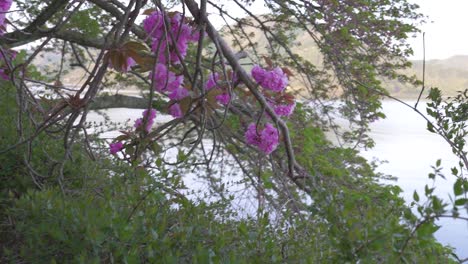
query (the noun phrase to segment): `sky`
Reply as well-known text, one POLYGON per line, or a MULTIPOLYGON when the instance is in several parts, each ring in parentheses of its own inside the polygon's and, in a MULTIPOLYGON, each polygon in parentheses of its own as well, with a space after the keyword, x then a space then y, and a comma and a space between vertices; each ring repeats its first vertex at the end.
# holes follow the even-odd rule
MULTIPOLYGON (((425 32, 426 46, 426 59, 444 59, 456 55, 468 55, 468 32, 465 28, 468 24, 468 0, 408 0, 409 2, 418 4, 420 7, 420 12, 428 16, 427 23, 421 27, 422 32, 425 32)), ((409 42, 414 50, 414 55, 408 59, 423 60, 423 44, 422 33, 414 38, 410 38, 409 42)), ((242 11, 231 1, 214 0, 214 2, 224 4, 232 15, 240 17, 244 16, 242 11)), ((256 0, 249 9, 256 14, 261 14, 268 11, 263 5, 263 1, 256 0)), ((221 25, 223 22, 215 18, 217 16, 213 14, 211 17, 215 25, 221 25)), ((216 12, 214 9, 212 12, 216 12)))
MULTIPOLYGON (((428 21, 432 21, 423 26, 421 29, 425 33, 426 53, 426 59, 444 59, 456 55, 468 55, 468 32, 464 26, 468 26, 468 0, 410 0, 410 2, 418 4, 421 12, 429 17, 428 21)), ((422 47, 423 43, 421 35, 410 41, 414 51, 414 56, 409 59, 423 59, 423 54, 422 47)))

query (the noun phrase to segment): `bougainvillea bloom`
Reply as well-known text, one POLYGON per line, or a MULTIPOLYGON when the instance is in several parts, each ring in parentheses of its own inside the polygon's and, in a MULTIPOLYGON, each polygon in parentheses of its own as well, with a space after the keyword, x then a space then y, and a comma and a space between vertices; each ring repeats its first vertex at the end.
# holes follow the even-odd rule
POLYGON ((227 105, 231 99, 230 95, 228 94, 230 93, 224 93, 217 95, 215 98, 217 102, 223 105, 227 105))
POLYGON ((186 89, 182 87, 180 87, 174 90, 169 94, 169 98, 172 100, 180 100, 188 96, 189 95, 189 91, 186 89))
POLYGON ((274 111, 276 115, 281 116, 290 116, 293 112, 296 104, 294 103, 290 104, 280 104, 276 105, 274 104, 270 104, 273 108, 274 111))
POLYGON ((110 154, 115 154, 123 149, 123 143, 121 142, 117 142, 115 143, 111 143, 109 146, 110 154))
POLYGON ((3 35, 4 31, 4 30, 6 27, 5 23, 6 15, 6 14, 9 10, 12 4, 12 0, 0 0, 0 35, 3 35))
POLYGON ((153 38, 158 38, 158 39, 163 37, 164 29, 164 19, 162 13, 158 11, 156 11, 147 16, 146 18, 143 22, 143 27, 146 32, 153 38))
POLYGON ((266 71, 258 65, 256 65, 252 68, 251 73, 251 74, 255 81, 259 84, 263 83, 264 79, 265 79, 266 71))
POLYGON ((154 120, 156 117, 156 110, 152 109, 148 112, 148 109, 143 112, 143 118, 141 118, 137 119, 135 122, 134 126, 136 129, 140 128, 143 124, 143 119, 145 116, 147 120, 146 121, 145 131, 148 132, 150 131, 153 124, 154 124, 154 120))
POLYGON ((177 103, 174 104, 169 107, 169 111, 170 115, 174 117, 175 118, 179 118, 183 116, 183 114, 179 104, 177 103))
MULTIPOLYGON (((155 71, 154 80, 154 87, 156 91, 161 92, 166 92, 164 91, 172 92, 177 89, 180 88, 183 82, 183 76, 181 75, 177 76, 171 71, 169 71, 165 65, 161 63, 158 63, 155 68, 154 73, 155 71)), ((150 74, 150 81, 152 78, 153 74, 150 74)))
POLYGON ((159 53, 159 63, 165 64, 168 58, 172 64, 179 64, 181 59, 184 59, 187 53, 189 42, 197 41, 199 37, 199 33, 194 34, 191 26, 185 22, 181 14, 179 13, 173 13, 170 19, 170 24, 166 26, 163 13, 156 11, 148 16, 143 22, 143 28, 152 38, 152 50, 159 53), (167 32, 164 31, 167 27, 167 32))
POLYGON ((278 130, 272 125, 268 123, 265 126, 263 130, 257 130, 257 127, 255 123, 251 123, 248 128, 245 134, 245 138, 248 144, 254 145, 260 150, 266 154, 269 154, 274 151, 277 147, 279 143, 279 137, 278 130))
POLYGON ((278 130, 272 125, 268 123, 267 123, 261 134, 261 142, 258 148, 266 154, 269 154, 274 151, 277 147, 279 143, 279 137, 278 130))
POLYGON ((205 84, 205 90, 208 91, 215 87, 219 78, 219 74, 217 73, 211 73, 208 75, 208 79, 205 84))
POLYGON ((264 69, 257 65, 255 65, 251 72, 252 76, 257 83, 265 89, 277 92, 283 91, 288 84, 288 78, 281 68, 277 67, 270 71, 264 69))

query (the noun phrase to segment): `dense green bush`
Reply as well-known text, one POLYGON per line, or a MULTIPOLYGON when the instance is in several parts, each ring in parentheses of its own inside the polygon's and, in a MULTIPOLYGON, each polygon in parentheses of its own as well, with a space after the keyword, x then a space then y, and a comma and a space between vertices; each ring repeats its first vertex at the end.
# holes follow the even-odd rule
MULTIPOLYGON (((293 138, 305 147, 298 156, 308 169, 325 176, 317 189, 312 192, 310 207, 303 216, 288 212, 283 220, 273 219, 266 212, 255 218, 247 217, 241 218, 224 202, 191 201, 161 181, 161 176, 146 170, 110 160, 102 152, 94 162, 87 155, 83 148, 78 146, 73 149, 73 159, 66 159, 62 177, 50 162, 50 157, 63 157, 62 143, 48 134, 42 134, 34 140, 30 150, 23 144, 0 154, 1 196, 1 262, 56 263, 210 263, 338 263, 349 262, 374 263, 379 262, 392 263, 400 261, 414 263, 448 263, 450 251, 435 241, 432 235, 433 224, 429 222, 429 231, 411 238, 402 253, 402 246, 410 234, 413 216, 399 196, 401 190, 397 187, 378 184, 379 175, 375 174, 372 167, 353 150, 334 148, 320 131, 307 121, 307 111, 298 108, 298 120, 290 124, 296 132, 293 138), (32 152, 29 163, 39 174, 48 176, 37 186, 25 169, 24 156, 32 152)), ((2 83, 0 107, 1 148, 5 149, 19 140, 15 129, 16 109, 12 87, 2 83)))

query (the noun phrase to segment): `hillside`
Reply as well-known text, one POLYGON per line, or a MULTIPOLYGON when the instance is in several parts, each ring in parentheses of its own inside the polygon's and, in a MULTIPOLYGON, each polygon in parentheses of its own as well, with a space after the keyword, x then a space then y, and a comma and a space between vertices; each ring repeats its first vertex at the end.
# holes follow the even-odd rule
MULTIPOLYGON (((425 83, 426 87, 438 87, 447 95, 453 95, 458 91, 468 88, 468 55, 458 55, 446 59, 426 61, 425 83)), ((299 33, 295 40, 299 45, 291 47, 292 51, 298 54, 319 68, 323 67, 322 64, 322 57, 316 45, 307 33, 299 33)), ((421 87, 416 87, 408 85, 403 85, 397 81, 389 81, 383 85, 393 96, 404 98, 413 98, 417 97, 420 91, 421 87)), ((257 50, 260 54, 265 52, 268 47, 268 43, 266 37, 262 34, 260 30, 244 26, 245 33, 250 36, 253 43, 257 43, 258 47, 257 50)), ((423 60, 413 60, 412 67, 404 71, 409 76, 416 75, 418 79, 422 80, 423 64, 423 60)), ((227 32, 226 27, 223 31, 225 32, 224 36, 231 44, 233 39, 227 32)), ((292 84, 293 88, 295 84, 293 80, 292 84)))
MULTIPOLYGON (((461 90, 468 88, 468 55, 458 55, 446 59, 426 61, 426 87, 439 87, 447 95, 452 95, 461 90)), ((292 51, 300 55, 318 67, 322 67, 322 57, 315 45, 306 34, 299 34, 296 40, 300 45, 292 47, 292 51)), ((384 85, 392 95, 403 98, 415 98, 419 94, 420 88, 402 84, 396 81, 389 81, 384 85)), ((48 72, 59 67, 61 57, 57 53, 45 52, 36 58, 34 62, 44 74, 51 76, 48 72)), ((67 67, 67 64, 61 78, 63 83, 72 85, 81 83, 85 74, 83 70, 77 67, 67 67)), ((246 32, 255 34, 251 40, 259 45, 257 50, 260 54, 264 53, 267 45, 267 39, 255 29, 247 28, 246 32)), ((423 62, 420 60, 414 60, 411 68, 405 71, 407 75, 415 75, 422 80, 423 62)), ((292 81, 291 87, 299 87, 298 82, 292 81)), ((233 38, 225 34, 225 38, 231 43, 233 38)), ((250 49, 249 53, 254 53, 250 49)), ((233 48, 237 50, 240 48, 233 48)))

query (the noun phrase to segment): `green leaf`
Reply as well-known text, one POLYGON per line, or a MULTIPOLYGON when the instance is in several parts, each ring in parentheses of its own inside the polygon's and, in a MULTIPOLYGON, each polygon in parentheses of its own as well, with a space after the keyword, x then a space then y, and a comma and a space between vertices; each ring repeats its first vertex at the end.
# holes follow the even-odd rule
POLYGON ((414 201, 419 202, 420 199, 418 194, 416 190, 415 190, 413 194, 413 197, 414 201))
POLYGON ((453 187, 455 196, 458 196, 463 194, 463 180, 460 178, 455 181, 457 182, 455 182, 453 187))
POLYGON ((427 125, 427 130, 433 133, 435 133, 434 126, 433 127, 432 123, 428 122, 427 125))
POLYGON ((458 206, 463 206, 468 203, 468 199, 466 198, 462 198, 455 200, 455 205, 458 206))

